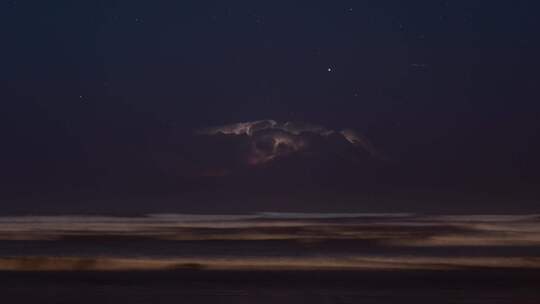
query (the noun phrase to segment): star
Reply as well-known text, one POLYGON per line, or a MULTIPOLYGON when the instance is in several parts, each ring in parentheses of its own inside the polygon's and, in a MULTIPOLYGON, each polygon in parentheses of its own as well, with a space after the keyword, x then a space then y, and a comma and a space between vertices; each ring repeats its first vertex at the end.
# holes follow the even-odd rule
POLYGON ((328 67, 327 71, 330 72, 332 72, 333 71, 331 67, 328 67))

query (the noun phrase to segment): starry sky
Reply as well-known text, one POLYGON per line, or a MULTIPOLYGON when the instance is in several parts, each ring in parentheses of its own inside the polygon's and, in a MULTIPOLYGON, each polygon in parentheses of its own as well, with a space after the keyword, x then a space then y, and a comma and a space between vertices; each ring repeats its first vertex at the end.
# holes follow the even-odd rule
POLYGON ((530 1, 419 0, 337 1, 42 1, 10 0, 0 2, 0 138, 0 198, 5 212, 139 211, 144 210, 174 211, 233 212, 266 210, 311 211, 339 210, 344 211, 531 212, 540 208, 540 139, 539 106, 540 29, 537 3, 530 1), (245 144, 230 138, 202 139, 192 136, 194 129, 265 119, 306 122, 338 130, 350 128, 360 131, 387 157, 383 160, 366 158, 352 165, 324 154, 308 159, 300 155, 274 162, 272 166, 249 168, 234 163, 238 146, 245 144))

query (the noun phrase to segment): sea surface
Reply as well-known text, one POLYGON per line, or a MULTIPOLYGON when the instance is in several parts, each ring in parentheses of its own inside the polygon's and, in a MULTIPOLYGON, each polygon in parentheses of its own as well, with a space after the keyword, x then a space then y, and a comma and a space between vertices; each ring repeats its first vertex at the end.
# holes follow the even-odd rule
POLYGON ((513 303, 540 303, 540 215, 460 215, 259 213, 239 215, 152 214, 133 217, 73 215, 55 216, 22 216, 0 217, 0 303, 513 303))

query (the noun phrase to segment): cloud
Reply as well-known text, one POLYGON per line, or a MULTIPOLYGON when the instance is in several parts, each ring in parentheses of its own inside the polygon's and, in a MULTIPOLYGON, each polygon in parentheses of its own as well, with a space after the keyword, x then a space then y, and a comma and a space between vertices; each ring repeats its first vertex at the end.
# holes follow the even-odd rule
POLYGON ((346 129, 341 131, 340 130, 340 134, 344 136, 346 140, 353 144, 354 145, 359 146, 363 148, 371 154, 372 156, 377 157, 382 157, 379 153, 375 148, 368 138, 359 133, 354 130, 350 129, 346 129))
POLYGON ((207 128, 196 131, 196 134, 212 136, 221 135, 243 136, 248 138, 250 142, 250 150, 247 157, 247 163, 251 165, 256 165, 266 163, 273 160, 299 152, 301 152, 313 147, 314 137, 320 137, 327 140, 332 136, 341 138, 356 149, 365 151, 373 157, 379 158, 380 155, 368 139, 357 131, 350 129, 346 129, 338 131, 314 124, 293 122, 278 122, 270 119, 246 122, 242 122, 207 128))
POLYGON ((220 134, 235 135, 244 135, 253 136, 256 132, 270 129, 279 130, 296 135, 299 135, 304 132, 310 132, 322 135, 328 135, 334 132, 324 127, 311 124, 290 122, 281 123, 274 120, 260 120, 256 121, 236 123, 220 126, 202 129, 196 132, 199 134, 212 135, 220 134))

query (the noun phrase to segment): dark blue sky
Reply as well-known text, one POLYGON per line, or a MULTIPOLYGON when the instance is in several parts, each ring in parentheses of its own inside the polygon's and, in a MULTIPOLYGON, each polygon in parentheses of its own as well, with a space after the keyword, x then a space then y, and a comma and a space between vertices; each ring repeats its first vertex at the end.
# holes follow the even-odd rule
MULTIPOLYGON (((370 168, 369 177, 384 175, 376 193, 396 192, 394 199, 404 193, 425 191, 459 196, 484 195, 534 201, 540 196, 536 187, 540 182, 539 85, 540 47, 538 4, 532 1, 167 1, 35 1, 13 0, 0 2, 0 82, 1 188, 6 201, 23 201, 23 210, 43 209, 42 196, 51 200, 84 201, 83 196, 95 195, 96 200, 120 197, 161 196, 173 197, 182 193, 227 188, 241 177, 227 177, 225 182, 192 180, 185 165, 185 155, 197 150, 186 134, 199 127, 270 118, 283 121, 304 121, 336 128, 352 127, 363 132, 392 159, 390 174, 370 168)), ((289 186, 312 195, 321 188, 316 178, 299 187, 289 186)), ((349 195, 374 195, 369 185, 349 195)), ((329 193, 350 193, 329 185, 329 193)), ((254 200, 271 190, 253 191, 254 200)), ((176 209, 191 208, 190 202, 180 202, 176 209)), ((343 172, 343 179, 352 184, 350 173, 343 172)), ((333 168, 332 174, 340 175, 340 169, 333 168)), ((310 210, 310 206, 299 204, 299 208, 310 210)), ((130 207, 120 202, 118 209, 130 207)))

